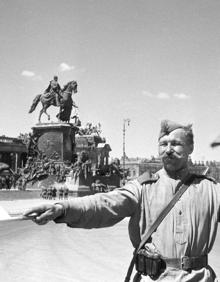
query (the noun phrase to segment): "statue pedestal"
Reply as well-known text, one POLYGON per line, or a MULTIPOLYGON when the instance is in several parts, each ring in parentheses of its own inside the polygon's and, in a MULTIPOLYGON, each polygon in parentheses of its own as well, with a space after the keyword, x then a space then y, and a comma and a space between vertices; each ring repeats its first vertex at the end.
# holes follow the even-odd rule
POLYGON ((40 123, 32 128, 33 134, 37 140, 37 146, 38 150, 42 153, 49 159, 54 160, 60 162, 65 162, 67 161, 72 162, 75 140, 75 134, 76 128, 72 124, 56 123, 40 123))

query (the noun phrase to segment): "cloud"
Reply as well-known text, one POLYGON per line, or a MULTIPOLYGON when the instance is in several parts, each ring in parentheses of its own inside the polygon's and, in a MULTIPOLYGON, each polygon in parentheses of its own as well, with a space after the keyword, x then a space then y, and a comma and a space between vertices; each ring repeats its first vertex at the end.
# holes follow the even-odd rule
POLYGON ((22 76, 29 77, 34 77, 35 75, 35 73, 31 71, 27 70, 23 70, 21 73, 22 76))
POLYGON ((190 96, 183 93, 175 93, 173 96, 178 99, 182 99, 182 100, 191 98, 189 97, 190 96))
POLYGON ((42 78, 41 75, 37 75, 33 72, 28 70, 23 70, 21 73, 21 75, 32 80, 38 81, 43 79, 42 78))
POLYGON ((161 92, 157 94, 157 98, 160 99, 170 99, 170 94, 163 92, 161 92))
POLYGON ((76 68, 73 66, 68 65, 68 64, 64 62, 60 64, 59 68, 61 72, 68 71, 70 71, 76 68))
POLYGON ((142 91, 142 95, 148 97, 156 99, 169 99, 171 98, 170 94, 163 92, 159 92, 161 93, 154 94, 148 91, 144 90, 142 91))
POLYGON ((174 95, 164 92, 160 92, 156 94, 153 93, 145 90, 143 90, 142 93, 143 96, 156 99, 160 99, 164 100, 174 98, 182 100, 190 99, 190 96, 184 93, 178 93, 172 94, 174 95))

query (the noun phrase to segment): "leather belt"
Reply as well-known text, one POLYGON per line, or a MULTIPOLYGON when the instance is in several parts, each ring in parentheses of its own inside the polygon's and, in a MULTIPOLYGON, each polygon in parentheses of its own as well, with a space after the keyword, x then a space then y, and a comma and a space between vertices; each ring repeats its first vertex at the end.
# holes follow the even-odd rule
POLYGON ((168 267, 185 270, 187 271, 200 269, 207 266, 208 264, 208 256, 206 255, 198 257, 191 257, 185 256, 181 258, 162 258, 162 260, 166 263, 166 267, 168 267))

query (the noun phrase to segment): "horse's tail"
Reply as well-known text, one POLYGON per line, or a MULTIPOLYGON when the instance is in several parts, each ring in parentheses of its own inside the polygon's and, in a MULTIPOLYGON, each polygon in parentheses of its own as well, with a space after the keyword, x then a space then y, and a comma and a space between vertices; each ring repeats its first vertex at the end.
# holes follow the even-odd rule
POLYGON ((38 103, 39 103, 41 95, 42 94, 38 94, 38 96, 37 94, 33 101, 29 111, 29 113, 32 113, 35 109, 36 108, 38 103))

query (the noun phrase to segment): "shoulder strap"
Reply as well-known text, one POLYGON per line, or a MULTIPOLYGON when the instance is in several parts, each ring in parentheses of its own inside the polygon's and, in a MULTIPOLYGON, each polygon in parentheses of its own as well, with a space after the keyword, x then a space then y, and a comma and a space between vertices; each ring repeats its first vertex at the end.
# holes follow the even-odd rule
POLYGON ((144 173, 137 178, 138 182, 142 185, 144 184, 148 184, 156 182, 159 178, 159 176, 154 175, 152 176, 151 177, 149 172, 146 172, 144 173))
POLYGON ((198 174, 195 174, 195 178, 202 179, 200 180, 206 179, 216 184, 217 183, 215 179, 214 177, 213 179, 213 177, 201 174, 202 175, 198 174))
POLYGON ((143 237, 138 247, 135 249, 134 254, 128 269, 126 277, 124 281, 125 282, 129 282, 133 269, 138 251, 142 248, 151 236, 152 234, 158 227, 171 210, 179 199, 180 199, 183 194, 188 188, 192 182, 196 175, 192 174, 190 175, 189 175, 182 181, 177 185, 176 190, 178 190, 175 195, 169 203, 162 211, 152 225, 147 232, 143 237))

